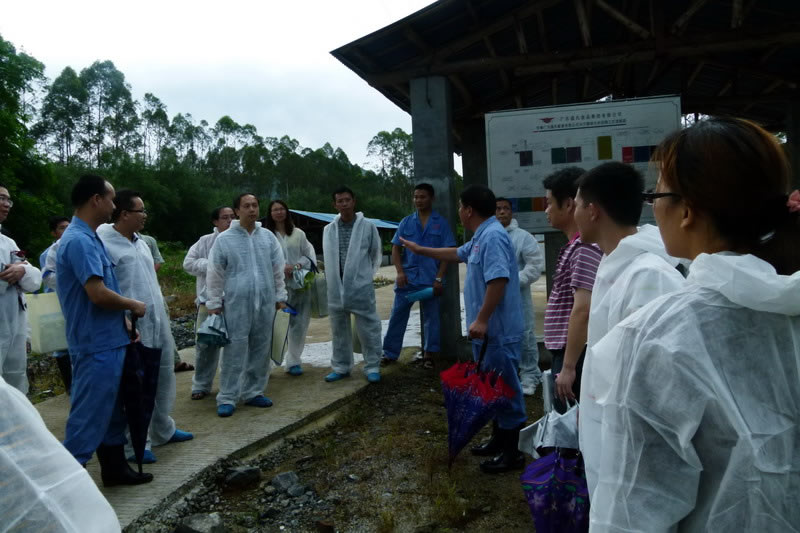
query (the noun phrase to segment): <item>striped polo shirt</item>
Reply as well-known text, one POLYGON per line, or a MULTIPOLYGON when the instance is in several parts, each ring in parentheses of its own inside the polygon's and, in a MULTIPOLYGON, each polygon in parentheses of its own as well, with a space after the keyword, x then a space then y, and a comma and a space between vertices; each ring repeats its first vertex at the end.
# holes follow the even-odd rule
POLYGON ((569 320, 574 301, 574 291, 579 288, 591 291, 593 287, 598 266, 602 257, 602 252, 597 246, 583 243, 580 239, 580 235, 576 234, 560 251, 553 280, 553 284, 546 308, 544 322, 544 344, 549 349, 564 349, 566 345, 569 320))

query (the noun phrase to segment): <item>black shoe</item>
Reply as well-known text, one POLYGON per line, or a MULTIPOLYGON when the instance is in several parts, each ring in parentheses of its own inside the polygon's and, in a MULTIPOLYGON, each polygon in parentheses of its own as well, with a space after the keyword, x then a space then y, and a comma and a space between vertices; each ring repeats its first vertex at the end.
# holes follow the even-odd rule
POLYGON ((498 428, 499 439, 501 442, 502 449, 500 453, 491 459, 481 463, 480 467, 483 472, 493 474, 523 469, 525 462, 525 457, 523 453, 518 450, 519 432, 522 426, 512 429, 506 429, 498 428))
POLYGON ((502 451, 503 447, 499 431, 499 427, 496 421, 493 421, 492 433, 489 440, 479 445, 470 448, 470 452, 476 456, 487 457, 491 457, 502 451))
POLYGON ((139 473, 130 468, 125 458, 123 445, 111 446, 107 446, 101 445, 96 452, 101 468, 101 478, 104 486, 109 487, 119 485, 137 485, 151 482, 153 479, 153 475, 148 473, 139 473))
POLYGON ((71 391, 72 376, 71 361, 69 354, 58 357, 55 358, 61 376, 65 387, 66 393, 69 395, 71 391))

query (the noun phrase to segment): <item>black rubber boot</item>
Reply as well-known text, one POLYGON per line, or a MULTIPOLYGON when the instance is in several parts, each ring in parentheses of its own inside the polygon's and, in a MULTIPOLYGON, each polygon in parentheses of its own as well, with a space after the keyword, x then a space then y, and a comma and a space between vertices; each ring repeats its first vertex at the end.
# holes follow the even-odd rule
POLYGON ((499 427, 496 420, 493 422, 491 438, 479 445, 474 446, 470 448, 471 453, 476 456, 489 457, 496 455, 502 450, 502 444, 498 433, 499 427))
POLYGON ((499 433, 502 446, 502 451, 492 459, 483 462, 479 465, 483 472, 493 474, 522 469, 524 467, 525 459, 524 454, 518 450, 518 445, 519 433, 522 426, 512 429, 506 429, 498 428, 499 433))
POLYGON ((153 475, 148 473, 139 473, 130 468, 125 458, 123 445, 111 446, 107 446, 101 445, 96 451, 97 456, 101 467, 101 478, 105 487, 109 487, 119 485, 137 485, 151 482, 153 479, 153 475))
POLYGON ((69 355, 63 355, 55 358, 63 382, 65 387, 66 393, 69 395, 71 391, 72 376, 71 365, 71 360, 69 355))

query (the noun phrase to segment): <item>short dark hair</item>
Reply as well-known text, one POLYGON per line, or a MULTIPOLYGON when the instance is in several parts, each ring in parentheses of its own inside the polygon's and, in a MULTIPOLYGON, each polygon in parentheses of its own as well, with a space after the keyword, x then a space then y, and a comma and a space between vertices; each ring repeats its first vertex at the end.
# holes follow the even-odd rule
POLYGON ((48 220, 48 227, 51 232, 55 232, 59 224, 63 222, 70 222, 70 218, 62 216, 51 216, 48 220))
POLYGON ((554 173, 546 177, 543 181, 544 188, 551 191, 551 195, 555 198, 559 206, 568 198, 575 198, 577 191, 577 181, 585 172, 582 168, 573 166, 561 169, 554 173))
POLYGON ((212 221, 216 221, 219 220, 220 214, 223 209, 230 208, 229 206, 217 206, 211 213, 211 217, 212 221))
POLYGON ((74 208, 78 208, 84 205, 95 195, 104 196, 107 191, 106 187, 107 179, 97 175, 87 174, 81 176, 72 189, 71 194, 71 202, 74 208))
POLYGON ((460 195, 460 200, 463 207, 470 207, 482 216, 488 218, 494 215, 496 210, 496 199, 494 194, 487 186, 475 184, 465 188, 460 195))
POLYGON ((435 197, 435 192, 434 188, 431 184, 425 183, 418 183, 420 184, 415 185, 414 190, 423 190, 427 192, 431 197, 435 197))
POLYGON ((614 222, 623 226, 635 226, 639 223, 642 207, 642 194, 644 190, 644 180, 641 174, 631 165, 615 161, 610 161, 602 164, 586 172, 578 181, 579 190, 583 204, 595 203, 602 207, 614 222))
POLYGON ((345 186, 341 186, 339 187, 333 191, 332 195, 332 199, 335 203, 337 193, 338 194, 350 194, 353 199, 357 198, 355 194, 349 187, 345 186))
POLYGON ((258 204, 258 197, 253 193, 249 192, 245 192, 235 197, 233 203, 233 209, 239 209, 241 201, 242 198, 246 196, 253 196, 256 200, 258 204))
POLYGON ((284 223, 287 236, 293 233, 294 226, 288 206, 283 200, 278 199, 270 202, 267 211, 267 216, 262 219, 262 225, 274 233, 276 230, 276 224, 271 215, 271 210, 274 204, 278 204, 284 207, 286 211, 286 219, 284 223))
POLYGON ((495 201, 495 205, 496 204, 500 202, 506 202, 508 203, 510 208, 513 210, 513 205, 510 199, 509 199, 505 197, 496 197, 495 201))
POLYGON ((134 208, 133 198, 141 197, 138 192, 128 189, 122 189, 117 191, 114 200, 115 207, 111 217, 112 222, 117 222, 123 211, 128 211, 134 208))

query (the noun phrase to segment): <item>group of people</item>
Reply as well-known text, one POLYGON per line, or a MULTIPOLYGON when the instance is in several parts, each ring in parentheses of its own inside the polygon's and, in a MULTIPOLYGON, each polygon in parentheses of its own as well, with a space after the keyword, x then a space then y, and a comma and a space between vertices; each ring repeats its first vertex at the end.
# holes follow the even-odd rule
MULTIPOLYGON (((579 434, 589 490, 592 531, 799 530, 800 522, 794 491, 800 478, 800 246, 800 192, 788 193, 791 177, 786 155, 773 136, 745 119, 711 118, 668 136, 653 154, 660 173, 655 191, 645 192, 643 177, 630 165, 609 161, 586 172, 572 166, 545 178, 548 222, 568 238, 558 257, 544 319, 544 345, 552 354, 556 409, 580 401, 579 434), (643 201, 652 205, 658 227, 639 224, 643 201)), ((524 399, 541 383, 530 286, 545 268, 538 242, 513 219, 512 203, 475 184, 460 194, 459 219, 472 238, 458 248, 447 221, 433 209, 434 187, 420 183, 414 190, 415 213, 403 219, 392 242, 392 261, 397 271, 394 302, 387 333, 382 340, 373 279, 381 263, 381 243, 376 226, 356 210, 356 193, 344 186, 331 194, 338 215, 323 230, 323 252, 333 350, 327 383, 347 378, 353 369, 353 326, 361 343, 367 382, 379 383, 381 368, 398 360, 411 306, 409 295, 430 287, 434 294, 421 303, 426 327, 421 365, 429 368, 439 349, 439 301, 449 263, 467 263, 464 297, 469 337, 475 359, 484 347, 484 367, 500 372, 513 393, 508 405, 497 413, 489 440, 472 448, 485 473, 498 473, 522 468, 525 459, 517 449, 518 433, 527 421, 524 399)), ((82 466, 97 452, 104 485, 147 483, 153 475, 133 471, 126 460, 126 422, 118 394, 125 350, 133 334, 146 346, 162 349, 156 407, 148 438, 152 446, 190 440, 191 433, 177 429, 170 414, 175 397, 174 344, 151 250, 139 236, 147 216, 143 197, 132 190, 117 191, 101 176, 82 176, 72 190, 73 219, 55 221, 51 229, 59 240, 46 252, 45 285, 56 290, 66 321, 71 377, 71 405, 64 446, 82 466)), ((311 297, 294 273, 317 268, 316 252, 301 229, 294 226, 285 201, 272 200, 262 220, 257 197, 246 192, 211 214, 214 230, 190 247, 183 268, 197 278, 198 326, 215 313, 224 315, 229 343, 222 348, 198 343, 191 398, 198 401, 209 395, 219 365, 218 416, 231 416, 240 403, 261 409, 273 405, 265 394, 271 367, 271 324, 276 313, 291 309, 286 370, 292 377, 304 374, 301 359, 311 312, 311 297)), ((39 289, 42 272, 29 264, 11 239, 0 234, 0 382, 27 392, 25 352, 25 293, 39 289)), ((0 186, 0 223, 14 206, 7 188, 0 186)))

